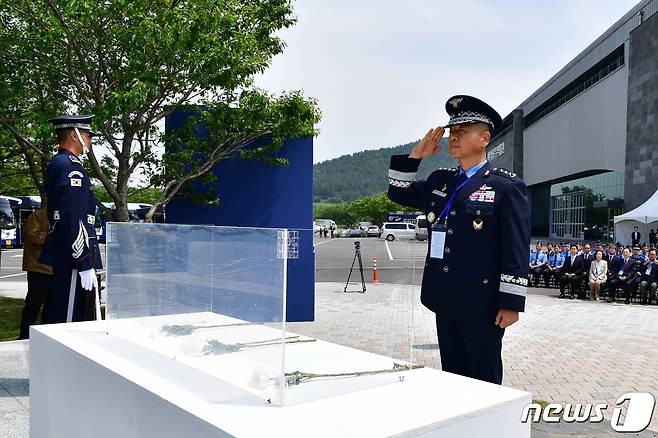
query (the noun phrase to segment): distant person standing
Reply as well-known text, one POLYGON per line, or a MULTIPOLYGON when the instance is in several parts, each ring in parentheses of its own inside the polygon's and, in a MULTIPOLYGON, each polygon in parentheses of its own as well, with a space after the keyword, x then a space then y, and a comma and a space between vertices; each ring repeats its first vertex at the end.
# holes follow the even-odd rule
POLYGON ((53 267, 53 291, 47 322, 58 323, 92 319, 92 315, 85 315, 85 301, 84 291, 93 291, 97 281, 95 269, 100 269, 102 265, 94 226, 96 202, 87 173, 79 156, 90 150, 92 137, 91 122, 93 116, 65 115, 49 120, 54 126, 59 144, 59 151, 52 159, 46 169, 44 183, 48 201, 48 218, 51 226, 39 261, 53 267))
POLYGON ((21 318, 19 339, 29 339, 29 326, 35 324, 41 310, 41 323, 46 323, 52 291, 52 282, 53 274, 52 267, 38 262, 49 228, 47 209, 43 207, 30 214, 22 231, 24 246, 22 265, 22 269, 27 272, 28 289, 21 318))
POLYGON ((631 234, 631 236, 632 246, 636 246, 640 245, 641 234, 638 230, 638 227, 636 226, 635 225, 634 230, 631 234))
POLYGON ((657 243, 657 235, 653 228, 652 230, 651 228, 649 235, 649 243, 651 248, 655 248, 657 243))

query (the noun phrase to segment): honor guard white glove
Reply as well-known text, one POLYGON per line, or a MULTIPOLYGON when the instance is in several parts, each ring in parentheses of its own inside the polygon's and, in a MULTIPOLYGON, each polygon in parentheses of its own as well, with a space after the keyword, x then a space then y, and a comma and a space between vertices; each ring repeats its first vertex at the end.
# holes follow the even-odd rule
POLYGON ((81 278, 81 285, 83 289, 89 291, 93 291, 98 285, 95 269, 91 269, 79 272, 80 280, 81 278))

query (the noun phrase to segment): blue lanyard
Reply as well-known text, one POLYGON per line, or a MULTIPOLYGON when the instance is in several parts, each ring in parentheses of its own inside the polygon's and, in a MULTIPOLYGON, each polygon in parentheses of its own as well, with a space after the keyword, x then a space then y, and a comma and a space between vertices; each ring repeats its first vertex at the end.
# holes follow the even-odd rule
POLYGON ((447 218, 448 212, 449 211, 451 207, 457 192, 467 183, 470 178, 468 174, 466 180, 453 191, 446 204, 439 216, 439 220, 443 220, 447 218))

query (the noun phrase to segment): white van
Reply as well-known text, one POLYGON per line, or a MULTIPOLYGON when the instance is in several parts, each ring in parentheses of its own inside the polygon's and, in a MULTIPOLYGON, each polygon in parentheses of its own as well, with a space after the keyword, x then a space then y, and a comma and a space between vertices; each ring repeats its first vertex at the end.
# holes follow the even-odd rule
POLYGON ((415 232, 415 238, 420 241, 428 239, 428 223, 425 215, 420 215, 416 217, 415 232))
POLYGON ((411 240, 415 239, 416 233, 415 228, 415 224, 406 223, 400 222, 385 222, 382 227, 381 233, 381 237, 389 241, 392 241, 396 239, 406 239, 411 240))

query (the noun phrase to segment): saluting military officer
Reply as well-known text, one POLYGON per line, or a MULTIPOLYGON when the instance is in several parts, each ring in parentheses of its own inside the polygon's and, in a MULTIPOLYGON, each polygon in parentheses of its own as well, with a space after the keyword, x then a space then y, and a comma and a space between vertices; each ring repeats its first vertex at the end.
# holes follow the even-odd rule
POLYGON ((64 115, 50 120, 57 134, 59 150, 46 167, 44 184, 48 203, 48 216, 50 224, 50 230, 43 248, 40 261, 53 267, 53 290, 47 322, 52 323, 77 321, 91 319, 91 315, 85 315, 85 291, 93 291, 98 287, 95 269, 103 268, 94 227, 96 203, 89 178, 81 160, 80 156, 90 150, 93 132, 91 128, 92 115, 64 115))
POLYGON ((430 130, 408 155, 393 156, 390 163, 388 196, 392 200, 404 205, 424 210, 428 221, 429 244, 422 283, 421 302, 436 314, 437 330, 443 370, 501 385, 503 374, 501 351, 504 329, 518 320, 518 313, 524 311, 527 281, 527 267, 530 233, 530 216, 525 184, 514 172, 494 167, 486 160, 486 147, 501 122, 499 114, 485 102, 471 96, 459 95, 449 99, 445 106, 450 118, 448 125, 430 130), (445 131, 449 127, 448 147, 450 155, 459 162, 459 167, 437 169, 424 181, 416 181, 415 177, 422 158, 432 156, 440 151, 439 142, 445 131))

